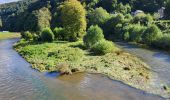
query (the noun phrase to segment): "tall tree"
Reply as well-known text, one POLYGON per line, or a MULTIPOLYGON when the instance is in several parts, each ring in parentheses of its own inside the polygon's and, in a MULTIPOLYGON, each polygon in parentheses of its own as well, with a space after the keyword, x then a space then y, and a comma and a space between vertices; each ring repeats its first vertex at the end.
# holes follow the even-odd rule
POLYGON ((67 35, 69 40, 71 41, 75 41, 83 37, 84 33, 85 34, 87 24, 86 26, 86 12, 84 8, 79 1, 75 0, 68 0, 64 2, 61 8, 61 16, 63 24, 63 26, 67 35))

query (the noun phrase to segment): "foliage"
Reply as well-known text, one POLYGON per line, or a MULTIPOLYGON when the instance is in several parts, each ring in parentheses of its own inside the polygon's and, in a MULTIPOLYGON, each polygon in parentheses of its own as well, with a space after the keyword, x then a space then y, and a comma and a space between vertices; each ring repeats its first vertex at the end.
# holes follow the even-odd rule
POLYGON ((89 48, 90 48, 96 43, 104 39, 103 31, 100 27, 96 25, 94 27, 93 25, 89 27, 91 28, 88 29, 86 36, 85 34, 83 41, 84 40, 85 45, 89 48))
POLYGON ((109 19, 110 15, 108 12, 101 7, 97 8, 93 11, 90 12, 87 17, 88 17, 89 23, 88 22, 89 27, 91 25, 97 25, 101 26, 109 19))
POLYGON ((85 33, 86 27, 86 18, 85 13, 86 13, 84 8, 79 1, 75 0, 67 0, 69 1, 65 1, 62 6, 61 11, 61 16, 63 24, 63 26, 65 30, 66 34, 67 34, 70 41, 75 41, 81 38, 82 38, 85 33))
POLYGON ((127 14, 131 12, 131 8, 129 4, 124 5, 121 3, 117 5, 115 9, 116 12, 118 13, 127 14))
POLYGON ((112 36, 116 34, 117 35, 119 35, 120 29, 123 25, 125 21, 125 18, 123 14, 115 14, 117 15, 112 15, 110 19, 104 24, 102 28, 103 28, 105 35, 107 38, 112 36))
POLYGON ((29 40, 33 39, 33 37, 32 33, 31 33, 28 31, 24 32, 21 32, 22 39, 23 37, 25 40, 29 40))
POLYGON ((99 5, 100 6, 107 10, 109 12, 113 12, 115 9, 117 5, 117 0, 100 0, 99 5))
POLYGON ((162 36, 164 37, 157 39, 154 43, 153 41, 152 46, 160 49, 168 50, 169 52, 170 48, 170 35, 169 34, 165 34, 165 35, 162 36))
POLYGON ((42 32, 41 33, 41 37, 42 41, 51 42, 54 40, 54 35, 51 29, 49 28, 44 28, 42 32))
POLYGON ((142 36, 144 33, 146 29, 146 27, 142 26, 139 24, 133 24, 135 25, 130 25, 128 29, 129 37, 129 41, 137 42, 141 42, 142 40, 142 36))
POLYGON ((70 47, 66 48, 58 49, 58 50, 54 52, 50 52, 48 55, 50 58, 51 56, 56 58, 57 59, 62 59, 64 61, 78 61, 83 55, 82 51, 80 49, 76 48, 70 48, 72 47, 68 48, 70 47))
POLYGON ((169 13, 170 9, 170 0, 167 0, 165 7, 166 8, 165 11, 165 15, 166 19, 170 19, 170 11, 169 13))
POLYGON ((64 39, 64 29, 60 27, 56 27, 53 32, 55 37, 55 39, 62 40, 64 39))
POLYGON ((146 30, 144 34, 142 36, 144 44, 145 43, 149 45, 156 40, 162 37, 162 33, 160 29, 155 25, 150 25, 146 30))
POLYGON ((115 46, 114 45, 111 41, 103 40, 98 42, 92 46, 91 51, 95 54, 101 54, 102 55, 113 52, 115 50, 115 46))
POLYGON ((140 14, 138 14, 134 17, 133 22, 136 24, 148 25, 152 23, 153 19, 153 18, 150 14, 146 14, 142 13, 140 14))

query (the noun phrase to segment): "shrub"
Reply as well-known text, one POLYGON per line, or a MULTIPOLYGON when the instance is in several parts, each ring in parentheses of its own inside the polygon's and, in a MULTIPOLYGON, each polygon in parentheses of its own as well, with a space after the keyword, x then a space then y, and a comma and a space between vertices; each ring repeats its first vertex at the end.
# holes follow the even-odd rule
POLYGON ((155 25, 150 25, 146 30, 142 36, 143 40, 143 42, 149 45, 154 41, 162 37, 162 33, 160 29, 155 25))
POLYGON ((41 37, 42 41, 52 42, 54 39, 54 35, 51 29, 49 28, 44 28, 42 32, 41 33, 41 37))
POLYGON ((150 14, 146 14, 142 13, 141 14, 137 14, 134 18, 133 21, 136 25, 137 24, 139 23, 143 25, 147 25, 151 23, 152 23, 153 19, 153 18, 150 14))
POLYGON ((89 27, 91 25, 97 25, 101 26, 110 18, 110 14, 105 10, 101 7, 97 8, 93 11, 88 14, 89 24, 88 22, 89 27))
POLYGON ((101 54, 102 55, 113 52, 115 48, 114 44, 110 41, 104 40, 98 42, 94 45, 93 46, 91 49, 91 51, 95 54, 101 54))
POLYGON ((56 27, 53 32, 55 37, 55 39, 59 39, 59 40, 64 38, 64 29, 60 27, 56 27))
POLYGON ((33 39, 33 35, 28 31, 24 32, 21 32, 22 38, 26 39, 24 40, 29 40, 33 39))
POLYGON ((129 24, 131 25, 127 25, 122 28, 122 38, 127 41, 137 42, 141 42, 142 40, 142 36, 144 33, 146 29, 146 27, 139 24, 129 24))
POLYGON ((104 39, 103 31, 98 25, 94 26, 93 25, 89 27, 91 28, 88 29, 86 36, 85 34, 83 41, 84 40, 85 45, 89 48, 91 47, 96 43, 104 39))
POLYGON ((165 34, 163 37, 158 39, 152 43, 152 47, 153 45, 154 47, 166 50, 170 50, 170 35, 169 34, 165 34))
POLYGON ((110 39, 110 35, 112 35, 116 33, 116 35, 120 33, 115 32, 118 31, 120 31, 120 29, 116 30, 118 29, 115 27, 122 28, 119 26, 123 26, 123 24, 125 20, 124 15, 122 14, 116 14, 114 15, 104 24, 102 28, 103 28, 105 35, 108 39, 108 36, 110 39))
POLYGON ((145 27, 140 25, 141 24, 133 24, 135 25, 131 25, 129 31, 129 40, 133 42, 141 42, 142 40, 142 35, 143 35, 146 28, 145 27))
POLYGON ((128 41, 130 36, 129 37, 129 32, 125 32, 123 38, 124 40, 128 41))

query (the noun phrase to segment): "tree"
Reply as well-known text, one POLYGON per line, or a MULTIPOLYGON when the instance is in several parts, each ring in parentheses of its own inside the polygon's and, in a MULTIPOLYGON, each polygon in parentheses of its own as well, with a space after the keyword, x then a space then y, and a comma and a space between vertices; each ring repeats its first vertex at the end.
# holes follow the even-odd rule
POLYGON ((169 13, 170 9, 170 0, 167 0, 166 5, 165 13, 165 17, 168 19, 170 19, 170 11, 169 13))
POLYGON ((89 26, 92 25, 99 25, 100 27, 109 19, 110 15, 108 12, 101 7, 97 8, 93 11, 88 14, 89 24, 88 22, 89 26))
POLYGON ((113 12, 117 5, 117 0, 101 0, 99 5, 105 9, 109 12, 113 12))
POLYGON ((85 33, 86 27, 86 12, 84 8, 79 1, 75 0, 68 0, 64 2, 61 8, 61 19, 62 17, 63 26, 67 35, 68 35, 68 39, 71 41, 76 41, 81 38, 82 38, 85 33))
POLYGON ((150 14, 146 14, 142 13, 141 14, 137 14, 134 18, 133 21, 135 24, 139 24, 137 23, 144 25, 148 25, 152 23, 153 19, 153 18, 150 14))
POLYGON ((117 13, 119 13, 126 14, 131 12, 131 8, 129 4, 124 5, 121 3, 117 5, 116 9, 115 9, 117 13))

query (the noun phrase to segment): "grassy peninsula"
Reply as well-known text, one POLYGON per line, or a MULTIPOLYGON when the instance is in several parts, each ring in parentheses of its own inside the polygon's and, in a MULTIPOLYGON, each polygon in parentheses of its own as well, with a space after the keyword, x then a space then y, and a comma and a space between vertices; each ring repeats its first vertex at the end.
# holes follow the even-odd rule
POLYGON ((150 71, 148 66, 139 59, 138 58, 134 56, 124 52, 117 48, 113 52, 103 55, 94 55, 93 53, 86 49, 82 41, 74 42, 59 41, 55 41, 51 43, 30 42, 23 40, 21 41, 15 45, 15 49, 30 63, 32 64, 32 68, 34 68, 42 72, 47 71, 49 72, 56 71, 67 74, 71 74, 75 72, 80 72, 99 73, 104 74, 110 77, 110 78, 120 80, 128 84, 144 90, 150 81, 151 75, 151 71, 150 71))

